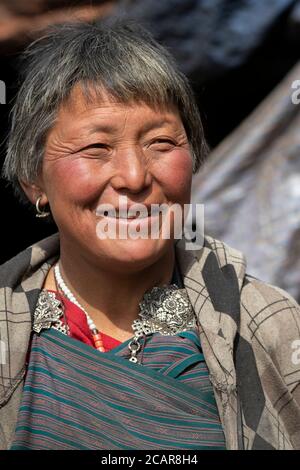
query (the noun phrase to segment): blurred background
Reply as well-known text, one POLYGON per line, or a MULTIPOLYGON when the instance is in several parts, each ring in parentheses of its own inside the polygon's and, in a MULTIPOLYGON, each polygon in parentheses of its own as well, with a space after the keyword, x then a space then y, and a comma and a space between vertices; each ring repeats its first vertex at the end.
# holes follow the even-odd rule
MULTIPOLYGON (((300 76, 300 0, 133 0, 129 1, 81 0, 72 1, 54 0, 1 0, 0 5, 0 79, 6 87, 6 97, 0 93, 0 119, 1 163, 5 156, 5 141, 9 127, 9 113, 19 84, 18 71, 18 56, 31 41, 39 36, 48 25, 67 21, 94 20, 101 22, 107 15, 130 16, 152 31, 156 38, 172 52, 183 72, 189 77, 201 112, 207 140, 211 149, 205 165, 194 178, 193 202, 205 204, 205 232, 244 252, 247 258, 249 273, 266 281, 278 285, 287 290, 300 302, 300 104, 291 98, 295 91, 291 86, 300 76)), ((1 210, 1 240, 0 263, 4 262, 32 243, 56 231, 56 227, 30 214, 15 200, 9 187, 1 179, 0 184, 1 210)))

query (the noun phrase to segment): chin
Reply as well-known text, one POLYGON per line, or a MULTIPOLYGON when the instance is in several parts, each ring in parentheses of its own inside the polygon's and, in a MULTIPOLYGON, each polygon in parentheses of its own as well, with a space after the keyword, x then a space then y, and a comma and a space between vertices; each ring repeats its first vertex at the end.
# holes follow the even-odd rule
MULTIPOLYGON (((105 248, 105 256, 108 262, 108 266, 119 271, 125 269, 129 272, 131 272, 144 269, 156 262, 172 250, 173 245, 173 241, 160 239, 156 240, 148 240, 138 239, 136 240, 114 240, 109 242, 105 248)), ((103 252, 104 247, 100 250, 103 252)))

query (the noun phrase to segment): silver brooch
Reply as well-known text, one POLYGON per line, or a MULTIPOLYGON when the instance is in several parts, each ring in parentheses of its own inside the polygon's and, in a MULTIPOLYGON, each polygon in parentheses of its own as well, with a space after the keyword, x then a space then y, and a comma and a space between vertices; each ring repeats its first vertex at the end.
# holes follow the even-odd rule
POLYGON ((185 289, 180 289, 174 284, 169 286, 155 287, 144 295, 143 300, 139 303, 140 309, 139 318, 133 322, 132 326, 135 336, 128 346, 131 353, 130 361, 135 363, 138 362, 136 355, 140 349, 139 339, 145 335, 157 332, 163 335, 174 335, 192 328, 196 327, 196 318, 185 289))
POLYGON ((49 329, 52 325, 61 331, 67 328, 62 324, 61 320, 60 320, 63 314, 63 310, 60 301, 56 297, 54 293, 43 290, 40 293, 37 304, 34 314, 33 331, 37 333, 40 333, 42 329, 49 329))

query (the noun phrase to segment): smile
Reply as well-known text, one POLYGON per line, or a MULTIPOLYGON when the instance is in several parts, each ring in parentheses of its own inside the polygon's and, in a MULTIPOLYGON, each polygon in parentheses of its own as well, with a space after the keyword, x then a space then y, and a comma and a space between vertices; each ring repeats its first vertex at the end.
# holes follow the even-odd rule
POLYGON ((110 218, 120 220, 140 220, 158 216, 159 214, 163 214, 166 210, 158 204, 154 204, 150 206, 152 207, 145 206, 142 208, 134 209, 130 208, 122 209, 107 209, 104 204, 104 207, 99 206, 96 211, 96 215, 102 217, 110 218))

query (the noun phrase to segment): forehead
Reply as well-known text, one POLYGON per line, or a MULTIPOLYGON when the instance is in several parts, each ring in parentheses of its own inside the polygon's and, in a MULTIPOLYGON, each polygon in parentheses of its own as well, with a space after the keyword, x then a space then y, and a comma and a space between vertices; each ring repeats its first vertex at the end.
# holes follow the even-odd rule
POLYGON ((73 88, 69 96, 58 110, 57 123, 67 119, 70 123, 76 120, 81 120, 87 122, 92 121, 98 117, 112 121, 116 116, 117 120, 122 114, 131 116, 135 113, 140 121, 148 118, 152 120, 155 115, 158 119, 165 118, 166 122, 181 123, 181 118, 178 109, 172 104, 149 104, 139 100, 125 102, 115 97, 103 88, 90 87, 88 88, 77 83, 73 88))

